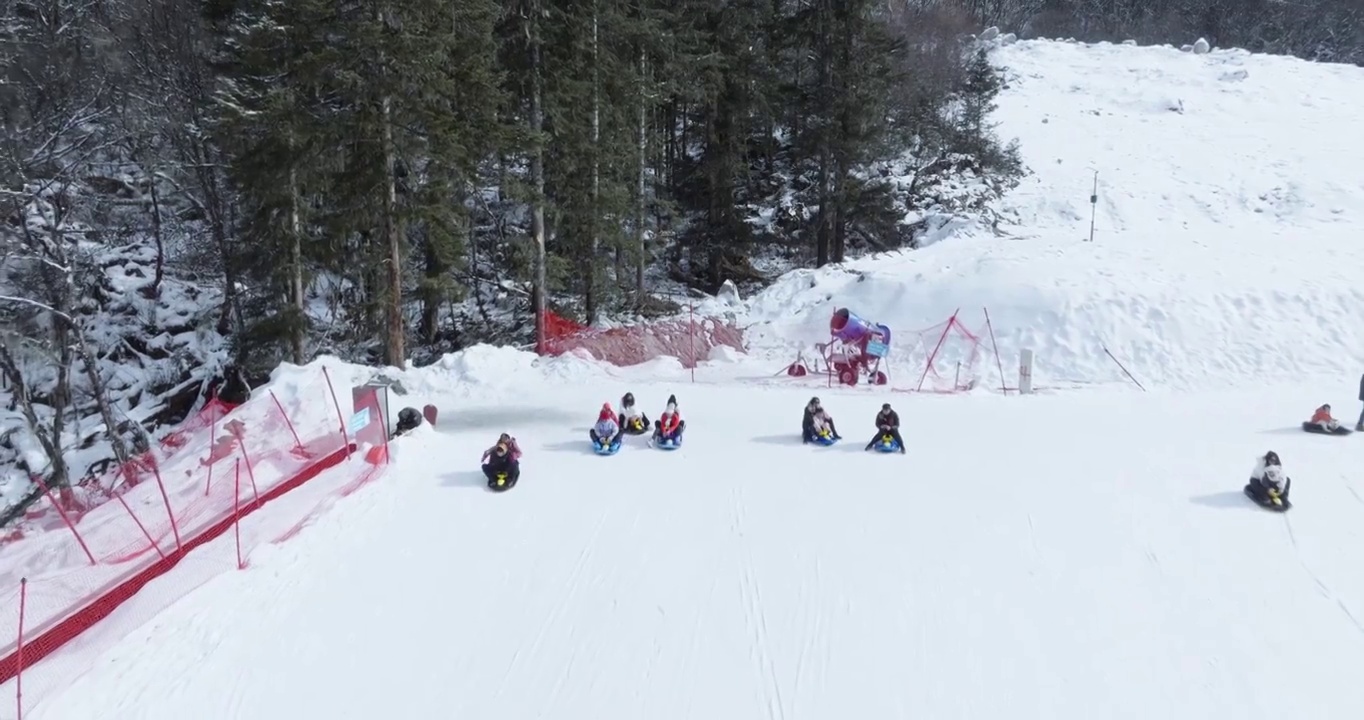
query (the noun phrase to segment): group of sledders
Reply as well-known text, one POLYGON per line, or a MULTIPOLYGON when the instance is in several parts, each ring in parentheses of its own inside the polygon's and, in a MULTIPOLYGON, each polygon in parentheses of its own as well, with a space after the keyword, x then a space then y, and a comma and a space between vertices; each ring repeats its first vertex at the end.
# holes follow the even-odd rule
MULTIPOLYGON (((1276 452, 1270 451, 1258 458, 1250 479, 1244 490, 1245 494, 1258 504, 1269 509, 1283 511, 1293 507, 1288 499, 1291 481, 1284 473, 1281 461, 1276 452)), ((1351 434, 1351 429, 1342 425, 1332 414, 1331 404, 1323 404, 1315 410, 1309 420, 1302 423, 1303 430, 1314 433, 1341 436, 1351 434)), ((1354 430, 1364 432, 1364 413, 1354 430)), ((1364 378, 1361 379, 1359 400, 1364 401, 1364 378)))
MULTIPOLYGON (((818 397, 813 397, 805 407, 802 424, 802 442, 827 446, 832 445, 841 438, 836 429, 833 418, 823 407, 818 397)), ((900 419, 889 403, 884 403, 875 419, 876 433, 864 449, 869 451, 874 449, 883 452, 893 452, 906 453, 904 443, 899 431, 900 419)))
MULTIPOLYGON (((603 404, 596 423, 588 432, 594 451, 603 455, 612 455, 620 450, 625 435, 642 436, 649 428, 649 420, 636 405, 633 394, 627 392, 621 399, 621 412, 617 415, 609 402, 603 404)), ((653 425, 653 434, 649 442, 649 446, 669 450, 680 447, 685 424, 680 415, 676 395, 670 395, 663 411, 653 425)))

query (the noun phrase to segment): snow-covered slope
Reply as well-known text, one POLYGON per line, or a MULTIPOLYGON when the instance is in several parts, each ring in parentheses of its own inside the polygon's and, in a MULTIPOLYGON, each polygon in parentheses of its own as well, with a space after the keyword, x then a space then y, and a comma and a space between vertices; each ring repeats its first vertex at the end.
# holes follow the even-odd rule
MULTIPOLYGON (((797 416, 808 390, 612 382, 557 360, 553 379, 497 377, 485 358, 403 382, 424 390, 461 383, 460 394, 432 398, 445 408, 442 425, 398 442, 398 463, 387 477, 340 501, 288 542, 252 551, 247 571, 226 571, 143 627, 99 640, 174 580, 160 579, 81 644, 34 669, 25 689, 63 671, 62 688, 25 713, 27 720, 86 720, 95 716, 150 720, 266 720, 459 717, 522 720, 905 717, 1046 719, 1359 717, 1363 714, 1364 578, 1358 571, 1364 523, 1358 440, 1309 436, 1296 429, 1304 397, 1323 397, 1323 387, 1179 397, 1102 392, 1034 397, 917 397, 897 403, 911 447, 909 456, 863 453, 879 397, 824 393, 846 441, 827 450, 801 446, 797 416), (681 451, 652 451, 637 437, 617 457, 597 458, 587 448, 586 430, 599 403, 629 389, 651 414, 675 391, 690 428, 681 451), (1294 481, 1295 510, 1281 517, 1252 506, 1239 492, 1256 453, 1277 449, 1294 481), (522 484, 502 496, 487 492, 477 468, 478 455, 505 427, 526 449, 522 484)), ((231 538, 195 553, 230 555, 231 538)))
POLYGON ((934 325, 960 306, 974 327, 988 306, 1007 368, 1023 346, 1036 349, 1039 381, 1121 381, 1121 373, 1101 349, 1105 346, 1147 384, 1181 389, 1344 373, 1354 377, 1364 366, 1364 241, 1364 133, 1364 69, 1227 50, 1198 55, 1165 49, 1031 40, 996 49, 993 56, 1010 78, 995 115, 1002 136, 1018 138, 1032 175, 1007 197, 1001 232, 967 231, 918 252, 868 258, 837 268, 792 274, 752 301, 747 312, 757 350, 785 354, 792 346, 826 338, 829 312, 843 306, 902 332, 934 325), (1088 242, 1093 171, 1099 171, 1095 240, 1088 242))

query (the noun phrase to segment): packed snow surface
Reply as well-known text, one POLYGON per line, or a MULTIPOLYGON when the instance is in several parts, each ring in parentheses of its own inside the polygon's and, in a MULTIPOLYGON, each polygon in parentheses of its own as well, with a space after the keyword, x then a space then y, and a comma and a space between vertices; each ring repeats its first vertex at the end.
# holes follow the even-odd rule
MULTIPOLYGON (((1017 137, 1031 174, 1006 197, 998 230, 967 231, 918 251, 873 257, 815 271, 796 271, 750 301, 746 312, 755 351, 774 357, 827 338, 829 313, 842 306, 904 334, 942 322, 958 308, 969 329, 982 328, 987 307, 1005 366, 1013 364, 1021 347, 1035 349, 1039 384, 1102 383, 1124 380, 1106 348, 1146 384, 1186 389, 1237 384, 1245 377, 1291 382, 1304 377, 1359 373, 1364 359, 1364 168, 1364 69, 1221 49, 1201 56, 1168 48, 1030 41, 997 48, 992 56, 1010 78, 994 117, 1002 138, 1017 137), (1088 242, 1096 170, 1098 183, 1094 243, 1088 242)), ((908 372, 922 367, 923 353, 904 343, 892 348, 891 363, 908 372)))
POLYGON ((569 386, 545 384, 445 405, 443 422, 400 441, 392 474, 338 503, 289 542, 255 551, 247 571, 224 573, 103 653, 63 692, 25 715, 33 720, 84 720, 95 716, 163 720, 296 720, 300 718, 787 718, 1350 718, 1363 716, 1364 574, 1358 572, 1364 525, 1359 439, 1305 435, 1296 424, 1336 387, 1188 396, 1105 391, 1024 398, 918 396, 896 402, 910 448, 907 456, 864 453, 880 397, 823 392, 845 441, 828 449, 801 445, 798 416, 808 390, 610 383, 598 380, 569 386), (650 416, 676 391, 689 427, 683 449, 663 453, 636 437, 614 458, 591 454, 586 435, 600 402, 633 390, 650 416), (1259 509, 1240 494, 1256 455, 1277 450, 1293 480, 1294 509, 1284 516, 1259 509), (503 427, 513 432, 526 452, 521 483, 503 495, 486 491, 476 460, 503 427))

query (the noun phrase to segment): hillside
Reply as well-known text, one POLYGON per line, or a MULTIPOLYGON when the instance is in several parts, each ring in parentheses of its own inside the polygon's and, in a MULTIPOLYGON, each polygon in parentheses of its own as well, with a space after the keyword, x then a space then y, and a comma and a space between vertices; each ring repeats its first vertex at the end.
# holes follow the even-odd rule
MULTIPOLYGON (((1149 386, 1181 389, 1328 376, 1355 377, 1364 365, 1364 288, 1358 281, 1364 250, 1357 237, 1364 224, 1364 138, 1352 129, 1364 125, 1364 69, 1228 50, 1197 55, 1170 48, 1025 40, 992 51, 1009 79, 994 116, 1003 138, 1018 138, 1031 175, 1003 199, 999 232, 969 226, 944 241, 913 253, 883 254, 816 271, 798 271, 745 304, 756 351, 774 359, 827 334, 828 313, 842 305, 902 332, 935 325, 959 307, 975 326, 988 306, 1006 368, 1025 346, 1037 351, 1036 375, 1042 383, 1122 382, 1122 374, 1102 350, 1105 346, 1149 386), (1090 244, 1090 192, 1099 172, 1094 242, 1090 244)), ((919 366, 909 358, 900 357, 901 367, 919 366)))

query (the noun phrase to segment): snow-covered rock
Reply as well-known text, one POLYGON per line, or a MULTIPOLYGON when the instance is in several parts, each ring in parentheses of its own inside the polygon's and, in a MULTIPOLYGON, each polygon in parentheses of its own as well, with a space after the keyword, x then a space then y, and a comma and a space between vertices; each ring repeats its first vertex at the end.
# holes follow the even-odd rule
POLYGON ((1206 54, 1210 52, 1211 47, 1208 41, 1204 38, 1200 38, 1193 44, 1192 49, 1195 54, 1206 54))

